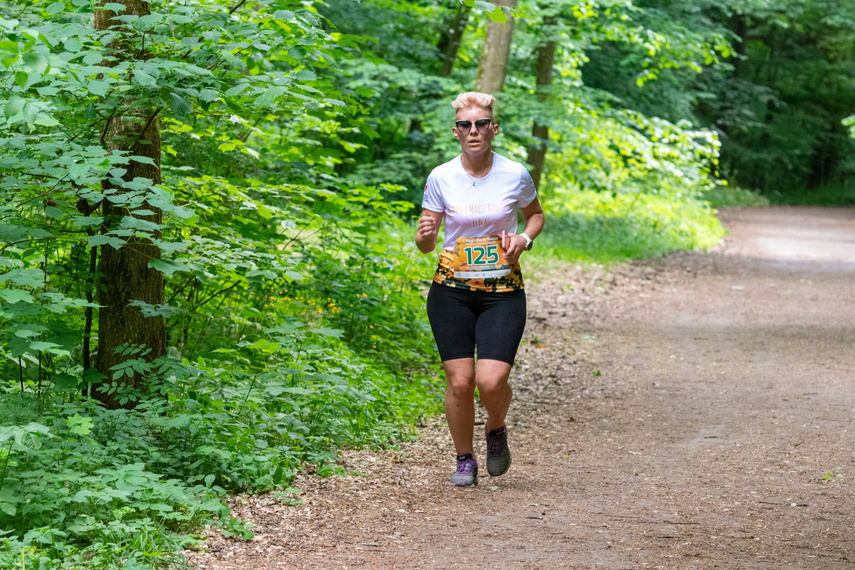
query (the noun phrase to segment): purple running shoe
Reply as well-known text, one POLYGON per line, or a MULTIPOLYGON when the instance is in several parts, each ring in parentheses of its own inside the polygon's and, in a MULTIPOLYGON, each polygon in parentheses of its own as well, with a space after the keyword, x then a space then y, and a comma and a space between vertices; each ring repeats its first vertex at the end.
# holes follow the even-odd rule
POLYGON ((456 486, 465 487, 477 486, 478 465, 477 462, 469 453, 458 457, 456 472, 450 477, 449 481, 456 486))

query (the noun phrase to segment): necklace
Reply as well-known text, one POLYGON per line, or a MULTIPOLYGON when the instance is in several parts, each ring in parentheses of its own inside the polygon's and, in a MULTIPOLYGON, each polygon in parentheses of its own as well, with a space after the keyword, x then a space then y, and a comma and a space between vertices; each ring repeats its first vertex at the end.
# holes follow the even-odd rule
POLYGON ((492 167, 493 163, 493 156, 492 151, 490 157, 490 162, 486 169, 484 169, 484 173, 481 177, 477 177, 469 173, 465 166, 464 167, 461 160, 461 165, 465 173, 472 183, 472 187, 476 186, 478 180, 481 179, 489 173, 492 167))

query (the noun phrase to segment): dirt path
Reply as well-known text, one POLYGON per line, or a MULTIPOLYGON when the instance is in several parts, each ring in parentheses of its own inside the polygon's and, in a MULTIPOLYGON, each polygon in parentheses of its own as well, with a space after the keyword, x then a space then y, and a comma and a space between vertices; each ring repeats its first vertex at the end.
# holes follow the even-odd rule
POLYGON ((855 568, 855 293, 855 210, 781 209, 728 210, 722 216, 731 234, 718 252, 684 254, 608 272, 567 267, 530 289, 528 340, 513 374, 516 397, 509 423, 514 462, 509 474, 494 480, 485 475, 476 489, 457 489, 446 483, 453 461, 450 440, 441 422, 425 427, 423 439, 393 452, 347 453, 345 464, 365 477, 303 478, 304 506, 284 507, 268 497, 251 498, 235 508, 257 525, 255 542, 245 543, 214 537, 208 554, 191 556, 198 568, 598 568, 855 568))

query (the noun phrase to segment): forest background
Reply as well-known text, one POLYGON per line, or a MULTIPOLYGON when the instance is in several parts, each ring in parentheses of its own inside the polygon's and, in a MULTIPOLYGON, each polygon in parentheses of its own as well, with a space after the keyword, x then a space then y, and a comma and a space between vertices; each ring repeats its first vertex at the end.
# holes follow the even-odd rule
POLYGON ((250 539, 251 531, 223 502, 231 493, 273 491, 286 503, 299 502, 299 491, 289 486, 298 470, 342 474, 334 459, 341 446, 388 446, 410 436, 419 419, 440 411, 442 390, 422 300, 435 260, 414 250, 413 225, 427 173, 458 153, 450 102, 460 91, 481 90, 497 94, 498 152, 531 166, 549 222, 526 265, 535 273, 557 259, 600 263, 715 245, 723 233, 713 207, 736 204, 855 204, 855 4, 845 0, 621 0, 418 1, 120 0, 113 2, 20 0, 0 3, 0 371, 0 568, 155 568, 184 566, 181 550, 199 545, 196 528, 214 524, 228 535, 250 539))

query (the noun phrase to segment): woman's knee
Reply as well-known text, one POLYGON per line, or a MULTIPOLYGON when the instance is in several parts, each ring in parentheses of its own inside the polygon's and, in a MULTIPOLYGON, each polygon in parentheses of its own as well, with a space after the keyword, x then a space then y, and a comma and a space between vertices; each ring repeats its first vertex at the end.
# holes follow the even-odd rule
POLYGON ((476 381, 479 392, 482 396, 489 396, 495 394, 504 394, 509 388, 508 378, 510 373, 511 365, 504 362, 492 360, 484 360, 479 362, 476 381))
POLYGON ((456 398, 473 398, 475 389, 475 383, 474 378, 469 378, 465 377, 449 377, 447 380, 447 393, 449 393, 456 398))
POLYGON ((478 384, 478 389, 479 393, 482 398, 488 398, 505 394, 510 388, 507 378, 493 378, 485 380, 480 380, 478 384))

